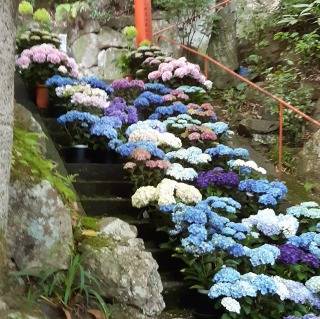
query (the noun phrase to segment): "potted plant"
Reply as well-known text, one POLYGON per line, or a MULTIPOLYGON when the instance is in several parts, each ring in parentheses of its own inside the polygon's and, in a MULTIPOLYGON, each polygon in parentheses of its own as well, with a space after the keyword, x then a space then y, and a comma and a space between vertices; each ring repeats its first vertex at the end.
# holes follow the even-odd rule
POLYGON ((50 44, 43 44, 34 46, 29 49, 23 50, 16 60, 16 66, 18 72, 26 83, 30 90, 35 90, 35 100, 39 109, 44 109, 48 107, 49 96, 48 89, 45 84, 46 80, 56 74, 67 75, 74 77, 78 77, 78 66, 74 59, 69 57, 68 55, 50 44))
POLYGON ((64 157, 67 162, 76 163, 80 163, 89 162, 88 155, 88 147, 90 139, 90 132, 91 128, 95 123, 99 121, 99 117, 91 114, 87 112, 81 112, 73 110, 68 112, 57 119, 58 123, 64 126, 72 141, 73 141, 71 146, 63 149, 62 153, 64 157))

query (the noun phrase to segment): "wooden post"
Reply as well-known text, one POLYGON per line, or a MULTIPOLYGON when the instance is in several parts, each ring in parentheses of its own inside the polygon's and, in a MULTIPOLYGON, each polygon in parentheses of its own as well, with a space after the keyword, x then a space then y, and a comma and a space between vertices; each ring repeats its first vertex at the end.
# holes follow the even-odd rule
POLYGON ((138 32, 136 41, 138 46, 143 40, 147 40, 152 41, 152 11, 151 0, 134 0, 135 10, 135 24, 138 32))

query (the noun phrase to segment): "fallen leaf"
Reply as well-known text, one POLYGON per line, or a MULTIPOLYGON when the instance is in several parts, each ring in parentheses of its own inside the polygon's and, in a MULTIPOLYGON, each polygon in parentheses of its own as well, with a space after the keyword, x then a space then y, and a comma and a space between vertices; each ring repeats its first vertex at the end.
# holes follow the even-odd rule
POLYGON ((90 309, 89 308, 88 313, 94 316, 95 318, 96 319, 106 319, 106 318, 103 313, 99 310, 95 309, 90 309))
POLYGON ((62 308, 65 314, 66 318, 67 319, 72 319, 71 313, 66 309, 64 308, 62 308))

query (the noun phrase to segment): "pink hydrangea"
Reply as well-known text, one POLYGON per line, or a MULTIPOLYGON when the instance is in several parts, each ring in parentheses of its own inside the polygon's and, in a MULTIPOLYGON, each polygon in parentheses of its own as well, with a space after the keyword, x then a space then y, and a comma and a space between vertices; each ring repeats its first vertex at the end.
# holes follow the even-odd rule
POLYGON ((16 60, 16 64, 19 68, 23 69, 27 69, 29 66, 31 62, 29 58, 26 56, 22 56, 16 60))
POLYGON ((67 68, 67 72, 74 77, 78 77, 79 75, 78 66, 74 59, 67 56, 67 54, 61 51, 52 45, 50 44, 43 44, 37 45, 29 49, 24 50, 18 58, 17 58, 16 62, 16 66, 22 70, 28 69, 32 64, 39 64, 50 63, 55 65, 58 69, 62 66, 67 68))
POLYGON ((163 72, 163 73, 161 77, 164 82, 169 81, 173 78, 173 75, 171 71, 167 71, 163 72))
POLYGON ((192 133, 188 136, 188 139, 191 141, 199 140, 201 136, 200 133, 196 132, 194 132, 192 133))
POLYGON ((148 78, 150 81, 158 80, 161 76, 161 73, 159 71, 156 71, 149 73, 148 78))
POLYGON ((146 150, 138 148, 134 150, 131 155, 132 158, 138 161, 145 161, 150 159, 151 158, 151 154, 146 150))

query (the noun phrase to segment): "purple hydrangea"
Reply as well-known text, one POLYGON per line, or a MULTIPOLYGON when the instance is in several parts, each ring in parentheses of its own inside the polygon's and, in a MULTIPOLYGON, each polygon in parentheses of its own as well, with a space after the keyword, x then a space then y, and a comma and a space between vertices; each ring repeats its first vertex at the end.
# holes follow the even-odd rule
POLYGON ((202 188, 206 188, 210 186, 216 186, 234 188, 238 187, 240 180, 239 181, 239 176, 234 172, 226 172, 221 168, 215 168, 212 170, 198 173, 198 177, 196 183, 198 187, 202 188))
POLYGON ((278 259, 280 261, 283 263, 288 264, 296 264, 300 262, 306 264, 311 267, 314 268, 319 268, 320 264, 318 258, 314 255, 310 253, 307 253, 302 249, 294 245, 290 244, 284 244, 279 246, 280 251, 280 255, 278 259))

